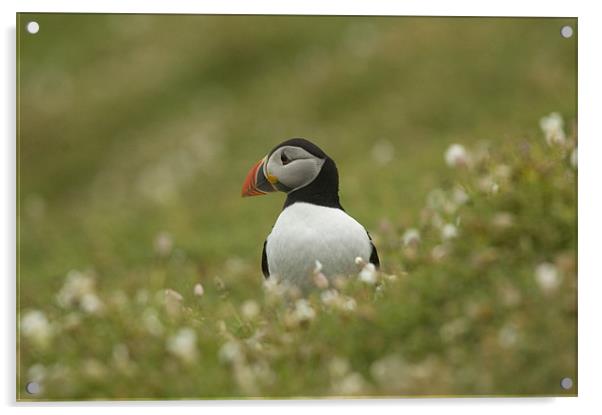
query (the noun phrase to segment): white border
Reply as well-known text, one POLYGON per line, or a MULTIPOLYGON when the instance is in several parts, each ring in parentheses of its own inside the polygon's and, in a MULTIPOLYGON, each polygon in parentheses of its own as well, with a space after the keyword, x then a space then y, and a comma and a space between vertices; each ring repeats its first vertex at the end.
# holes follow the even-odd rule
POLYGON ((87 413, 106 414, 109 405, 112 411, 120 412, 140 406, 148 413, 163 413, 167 407, 178 406, 178 413, 195 413, 220 408, 261 414, 285 411, 292 414, 317 410, 344 410, 351 413, 364 413, 369 405, 387 413, 416 412, 457 414, 484 413, 499 414, 522 409, 544 411, 548 413, 588 413, 589 409, 602 407, 599 390, 601 338, 599 327, 601 284, 602 277, 597 259, 600 255, 599 234, 602 230, 601 163, 596 159, 602 155, 602 135, 599 120, 602 67, 598 42, 602 37, 600 21, 601 15, 596 12, 593 1, 553 1, 531 2, 512 0, 491 4, 476 0, 405 1, 379 0, 368 1, 336 0, 277 1, 257 0, 204 1, 170 0, 152 3, 140 1, 112 0, 79 1, 71 0, 24 0, 19 2, 1 1, 3 29, 1 79, 4 92, 0 112, 3 135, 0 166, 1 222, 3 233, 0 249, 0 263, 4 266, 2 298, 2 328, 0 389, 2 396, 0 402, 11 414, 18 410, 22 413, 43 412, 48 414, 81 413, 84 406, 87 413), (579 16, 579 224, 579 398, 547 399, 423 399, 360 401, 246 401, 141 403, 108 403, 29 405, 15 404, 15 381, 14 374, 15 342, 14 326, 15 318, 15 87, 15 15, 17 11, 77 12, 98 12, 256 14, 438 15, 491 16, 579 16))

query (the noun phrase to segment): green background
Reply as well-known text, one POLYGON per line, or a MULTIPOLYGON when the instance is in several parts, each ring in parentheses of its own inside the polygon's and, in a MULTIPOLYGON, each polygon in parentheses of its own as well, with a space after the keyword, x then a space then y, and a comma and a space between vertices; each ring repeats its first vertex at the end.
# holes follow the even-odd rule
MULTIPOLYGON (((570 133, 576 121, 577 40, 560 37, 560 28, 567 23, 576 28, 576 19, 515 18, 366 17, 20 14, 18 18, 18 309, 41 309, 58 319, 62 312, 55 298, 70 270, 94 270, 100 292, 119 290, 132 297, 142 286, 152 290, 175 288, 191 301, 194 282, 201 281, 207 290, 204 314, 227 315, 210 305, 223 300, 209 288, 217 275, 227 283, 234 308, 244 299, 261 295, 260 257, 262 244, 281 208, 283 194, 241 200, 240 189, 248 169, 282 139, 301 136, 313 140, 336 161, 341 177, 341 200, 346 209, 370 231, 379 246, 385 273, 408 272, 400 253, 398 239, 407 227, 417 227, 427 194, 435 187, 448 186, 454 180, 442 158, 446 148, 456 141, 469 147, 484 140, 502 148, 513 140, 542 141, 539 118, 555 110, 564 116, 570 133), (175 247, 169 260, 159 258, 152 245, 160 233, 168 233, 175 247), (33 36, 23 29, 30 19, 40 23, 40 32, 33 36), (389 155, 386 162, 374 154, 376 145, 389 155)), ((575 370, 575 338, 576 310, 564 319, 549 321, 546 314, 535 316, 542 301, 523 311, 542 331, 536 341, 553 336, 555 323, 566 338, 546 356, 566 352, 561 362, 545 362, 529 375, 502 371, 507 362, 473 361, 462 379, 500 364, 494 383, 479 389, 476 380, 407 390, 412 394, 556 394, 559 374, 575 370)), ((137 353, 134 339, 129 350, 146 368, 148 387, 132 378, 116 385, 99 382, 69 389, 47 389, 47 398, 244 396, 217 362, 212 367, 215 385, 157 386, 162 378, 176 377, 159 364, 166 352, 159 349, 137 353)), ((41 352, 20 348, 20 372, 38 361, 74 364, 90 354, 100 356, 118 339, 130 339, 126 321, 86 326, 87 345, 78 333, 70 344, 41 352)), ((410 301, 401 290, 388 308, 390 327, 405 327, 402 338, 390 338, 385 344, 411 344, 409 355, 419 358, 419 350, 445 354, 445 348, 419 330, 440 325, 440 303, 420 295, 433 289, 424 279, 411 301, 424 312, 415 318, 405 314, 401 323, 394 305, 410 301)), ((529 260, 501 263, 518 280, 530 279, 518 270, 551 258, 560 247, 576 253, 576 238, 540 246, 529 260)), ((308 381, 259 392, 266 395, 321 395, 308 381)), ((355 348, 349 337, 344 352, 361 373, 364 360, 384 347, 381 343, 370 349, 355 348)), ((315 343, 335 336, 336 322, 324 322, 324 332, 312 333, 315 343)), ((571 195, 566 203, 573 213, 566 229, 576 234, 576 199, 571 195)), ((308 380, 315 379, 323 362, 303 363, 308 380)), ((524 215, 525 224, 533 223, 533 234, 541 233, 536 210, 524 215)), ((455 295, 473 298, 479 287, 460 286, 455 295)), ((524 370, 533 354, 518 352, 514 358, 524 370)), ((439 266, 426 263, 420 271, 432 276, 442 271, 439 266)), ((487 235, 477 235, 472 244, 486 244, 487 235)), ((279 378, 289 379, 283 368, 274 367, 279 378)), ((442 285, 455 284, 453 270, 442 285)), ((214 357, 218 346, 210 342, 208 354, 214 357)), ((566 290, 567 299, 574 298, 576 287, 566 290)), ((528 198, 533 189, 522 188, 528 198)))

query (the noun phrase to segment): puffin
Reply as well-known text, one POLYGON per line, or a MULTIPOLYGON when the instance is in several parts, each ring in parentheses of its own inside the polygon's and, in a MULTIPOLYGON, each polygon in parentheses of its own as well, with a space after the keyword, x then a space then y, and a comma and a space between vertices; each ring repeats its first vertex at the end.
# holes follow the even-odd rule
POLYGON ((250 169, 242 186, 242 197, 257 196, 279 191, 286 194, 284 206, 263 245, 261 264, 263 274, 266 279, 273 278, 303 288, 311 286, 312 276, 315 272, 320 272, 329 279, 335 276, 356 274, 358 270, 358 257, 373 264, 377 268, 381 266, 377 250, 366 228, 346 212, 339 200, 339 176, 336 164, 320 147, 305 138, 292 138, 277 145, 250 169))

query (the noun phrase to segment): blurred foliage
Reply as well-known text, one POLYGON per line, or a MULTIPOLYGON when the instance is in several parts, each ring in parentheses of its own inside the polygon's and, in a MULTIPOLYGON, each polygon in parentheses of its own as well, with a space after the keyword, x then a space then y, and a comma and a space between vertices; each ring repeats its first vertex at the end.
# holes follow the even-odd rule
POLYGON ((576 142, 574 125, 565 126, 570 138, 560 145, 546 145, 537 123, 541 116, 557 110, 568 120, 576 120, 576 39, 562 39, 559 28, 575 19, 515 19, 350 17, 20 14, 18 18, 18 209, 20 342, 18 358, 19 392, 31 378, 43 384, 42 399, 171 398, 262 396, 576 394, 559 388, 561 377, 576 377, 576 171, 569 160, 576 142), (259 265, 261 246, 284 201, 278 195, 241 201, 240 186, 249 167, 283 139, 295 136, 311 138, 336 160, 341 174, 341 199, 347 210, 370 230, 381 255, 383 270, 375 286, 352 280, 329 294, 315 292, 304 302, 291 293, 264 292, 259 265), (444 163, 444 151, 455 141, 469 147, 470 162, 451 171, 444 163), (22 28, 30 19, 40 22, 40 33, 31 36, 22 28), (205 288, 202 297, 192 294, 197 282, 205 288))

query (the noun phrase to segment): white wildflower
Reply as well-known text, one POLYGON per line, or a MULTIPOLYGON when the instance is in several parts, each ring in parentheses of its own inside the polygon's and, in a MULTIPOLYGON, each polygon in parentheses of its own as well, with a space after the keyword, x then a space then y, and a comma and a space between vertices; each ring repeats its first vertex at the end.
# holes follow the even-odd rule
POLYGON ((359 274, 359 279, 363 282, 370 284, 372 284, 376 283, 377 276, 376 269, 375 265, 371 263, 367 263, 362 269, 359 274))
POLYGON ((172 238, 169 233, 165 232, 161 232, 154 238, 154 247, 155 253, 159 256, 163 257, 167 257, 172 251, 173 247, 173 242, 172 238))
POLYGON ((195 285, 193 291, 194 295, 200 297, 204 295, 204 289, 202 285, 203 284, 198 283, 196 284, 195 285))
POLYGON ((551 263, 544 262, 538 265, 535 270, 535 277, 536 281, 540 288, 544 293, 550 293, 555 291, 559 287, 561 280, 559 273, 555 265, 551 263))
POLYGON ((333 386, 334 392, 343 395, 349 395, 358 394, 362 392, 366 388, 366 383, 363 377, 358 372, 354 372, 349 374, 344 377, 333 386))
POLYGON ((22 315, 20 329, 21 333, 35 344, 41 347, 46 347, 54 334, 53 329, 46 316, 41 310, 31 310, 26 312, 22 315))
POLYGON ((478 181, 478 186, 481 191, 485 193, 496 194, 499 190, 499 185, 491 176, 487 175, 488 176, 481 177, 478 181))
POLYGON ((394 147, 389 141, 383 140, 379 140, 372 148, 372 157, 375 162, 379 164, 384 165, 390 163, 394 158, 394 147))
POLYGON ((458 205, 462 205, 468 202, 469 198, 468 194, 466 192, 463 188, 459 186, 455 186, 453 189, 452 193, 452 197, 453 201, 454 202, 458 205))
POLYGON ((295 304, 294 315, 298 321, 308 321, 314 319, 316 314, 314 310, 306 299, 298 299, 295 304))
POLYGON ((316 265, 313 272, 312 279, 314 283, 318 288, 323 289, 327 288, 329 286, 329 282, 326 276, 321 272, 322 268, 322 265, 320 261, 316 260, 316 265))
POLYGON ((181 294, 176 291, 172 289, 166 289, 164 292, 164 302, 167 313, 172 316, 176 315, 181 311, 182 303, 183 298, 181 294))
POLYGON ((420 232, 417 229, 413 228, 408 228, 404 233, 402 237, 402 239, 404 246, 415 246, 419 244, 421 240, 420 232))
POLYGON ((174 335, 167 339, 167 350, 185 363, 192 363, 196 361, 198 356, 198 352, 196 343, 197 341, 197 337, 195 331, 190 328, 182 328, 174 335))
POLYGON ((432 257, 434 261, 438 261, 442 260, 445 256, 447 256, 449 252, 448 248, 444 245, 437 245, 432 249, 431 254, 432 257))
POLYGON ((242 348, 237 341, 230 340, 223 344, 220 348, 218 355, 219 359, 224 363, 232 363, 236 364, 244 362, 244 356, 242 348))
POLYGON ((79 305, 83 296, 87 294, 93 294, 95 290, 95 282, 94 277, 76 270, 72 270, 67 275, 65 283, 57 295, 57 300, 60 306, 64 308, 67 308, 79 305))
POLYGON ((384 274, 384 278, 389 282, 393 283, 397 282, 397 281, 399 277, 397 275, 393 274, 384 274))
POLYGON ((284 284, 280 282, 280 279, 278 275, 270 275, 269 279, 264 279, 263 284, 264 291, 266 295, 266 299, 272 302, 277 302, 281 300, 285 295, 287 290, 284 284))
POLYGON ((548 145, 563 145, 566 141, 566 135, 564 131, 564 122, 561 115, 555 112, 540 118, 540 127, 544 134, 546 141, 548 145))
POLYGON ((366 264, 365 260, 361 257, 357 256, 354 261, 356 265, 364 266, 366 264))
POLYGON ((395 389, 403 388, 407 383, 405 373, 407 370, 407 366, 403 359, 394 354, 390 354, 372 363, 370 367, 370 373, 375 380, 382 386, 386 388, 395 389))
POLYGON ((104 309, 104 304, 95 293, 87 293, 82 296, 80 302, 80 306, 83 311, 90 314, 100 314, 104 309))
POLYGON ((323 289, 327 288, 329 286, 329 282, 327 277, 322 273, 321 272, 319 273, 313 274, 312 279, 314 283, 318 288, 323 289))
POLYGON ((330 306, 335 305, 338 300, 339 294, 337 290, 333 289, 327 289, 329 290, 324 290, 320 295, 321 301, 326 305, 330 306))
POLYGON ((350 312, 355 311, 357 307, 357 303, 355 299, 351 297, 345 297, 343 298, 342 307, 341 307, 344 311, 348 311, 350 312))
POLYGON ((463 145, 457 144, 453 144, 445 151, 445 158, 446 164, 450 167, 468 167, 470 163, 470 155, 463 145))
POLYGON ((159 318, 157 311, 155 309, 148 307, 144 312, 142 317, 142 321, 143 325, 148 332, 152 335, 157 337, 161 336, 164 332, 164 327, 162 323, 159 318))
POLYGON ((448 223, 449 224, 445 224, 441 230, 441 236, 443 240, 447 240, 455 238, 458 236, 458 230, 456 226, 452 224, 448 223))
POLYGON ((258 316, 260 312, 260 308, 257 302, 253 300, 245 300, 241 306, 241 313, 245 319, 249 320, 253 320, 258 316))
POLYGON ((514 225, 514 217, 511 213, 507 212, 498 212, 493 216, 492 221, 492 225, 497 228, 499 229, 503 229, 508 228, 514 225))

